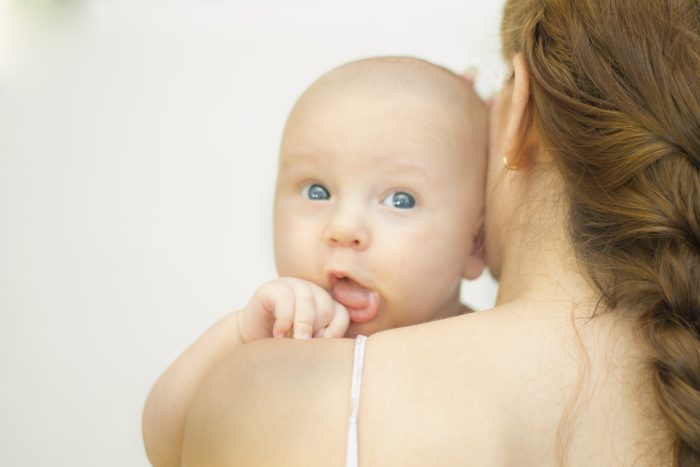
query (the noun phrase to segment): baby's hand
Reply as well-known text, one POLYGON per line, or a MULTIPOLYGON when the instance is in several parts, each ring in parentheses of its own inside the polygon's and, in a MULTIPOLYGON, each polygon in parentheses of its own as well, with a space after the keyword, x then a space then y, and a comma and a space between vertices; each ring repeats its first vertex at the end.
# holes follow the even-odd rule
POLYGON ((293 337, 303 339, 312 337, 343 337, 349 324, 349 315, 344 306, 334 300, 326 290, 311 282, 294 278, 279 278, 265 284, 258 289, 246 307, 238 313, 238 327, 242 343, 269 337, 285 337, 291 332, 293 337))

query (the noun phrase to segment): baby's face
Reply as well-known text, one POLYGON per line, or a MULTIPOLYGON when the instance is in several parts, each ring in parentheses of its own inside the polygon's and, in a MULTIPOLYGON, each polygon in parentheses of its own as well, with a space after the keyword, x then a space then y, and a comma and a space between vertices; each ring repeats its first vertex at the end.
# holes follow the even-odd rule
POLYGON ((465 133, 466 117, 457 117, 434 101, 416 96, 386 97, 369 96, 365 93, 320 89, 305 95, 290 116, 283 138, 275 200, 274 229, 276 264, 280 276, 294 276, 314 282, 325 288, 348 309, 351 321, 347 335, 370 334, 382 330, 454 315, 460 311, 459 286, 461 277, 477 277, 483 267, 480 257, 473 254, 473 240, 480 228, 483 193, 483 160, 472 164, 469 159, 485 158, 484 148, 475 145, 465 133))

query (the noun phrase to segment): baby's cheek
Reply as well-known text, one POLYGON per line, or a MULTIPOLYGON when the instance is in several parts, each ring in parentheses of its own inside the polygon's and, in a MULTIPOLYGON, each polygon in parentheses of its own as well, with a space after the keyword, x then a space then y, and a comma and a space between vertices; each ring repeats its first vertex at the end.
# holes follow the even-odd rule
POLYGON ((376 258, 375 265, 375 273, 377 278, 381 278, 384 293, 388 295, 387 299, 404 307, 413 301, 416 296, 421 296, 421 289, 426 279, 424 268, 424 262, 420 254, 411 249, 405 248, 403 249, 395 249, 393 255, 389 256, 384 256, 384 261, 380 258, 376 258))
POLYGON ((282 276, 299 276, 302 271, 299 270, 304 263, 304 256, 309 254, 307 253, 308 234, 304 230, 304 226, 289 216, 280 216, 276 219, 275 228, 275 257, 278 274, 282 276))
POLYGON ((279 274, 286 275, 298 276, 300 271, 299 270, 304 263, 303 259, 306 253, 304 245, 299 241, 300 237, 294 234, 292 235, 285 235, 281 242, 280 241, 281 247, 276 253, 278 261, 279 274))

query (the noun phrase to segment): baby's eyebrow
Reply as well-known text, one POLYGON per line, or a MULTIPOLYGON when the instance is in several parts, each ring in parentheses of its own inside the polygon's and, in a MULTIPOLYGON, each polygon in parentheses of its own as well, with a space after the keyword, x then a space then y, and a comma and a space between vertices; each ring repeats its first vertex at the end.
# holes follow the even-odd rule
POLYGON ((320 157, 309 157, 305 155, 302 155, 298 157, 292 155, 290 156, 281 157, 278 164, 278 175, 283 175, 286 177, 309 177, 318 176, 326 172, 325 166, 320 157))
POLYGON ((297 169, 310 168, 317 168, 319 164, 321 158, 305 155, 288 155, 284 157, 281 157, 278 164, 280 168, 293 168, 297 169))

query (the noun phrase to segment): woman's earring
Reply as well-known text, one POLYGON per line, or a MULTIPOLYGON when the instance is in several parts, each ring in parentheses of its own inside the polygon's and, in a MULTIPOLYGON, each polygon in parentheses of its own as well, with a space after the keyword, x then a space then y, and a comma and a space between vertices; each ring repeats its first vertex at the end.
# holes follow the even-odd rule
POLYGON ((504 155, 502 159, 502 161, 506 168, 509 170, 515 171, 518 170, 518 167, 514 165, 509 164, 508 161, 507 157, 504 155))

